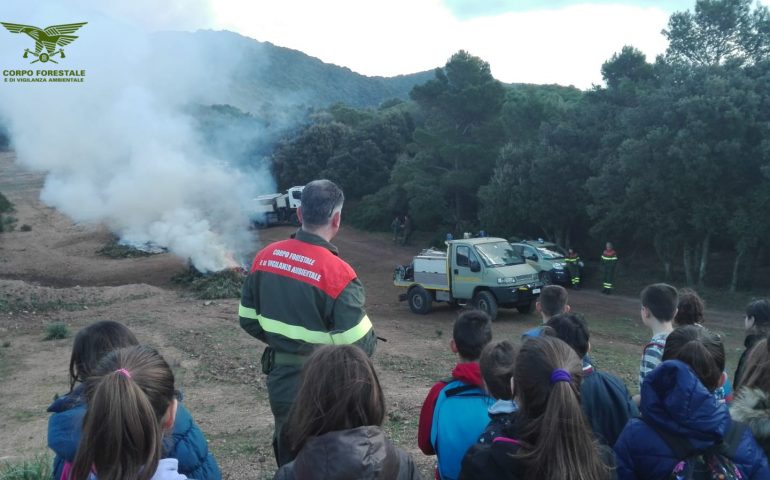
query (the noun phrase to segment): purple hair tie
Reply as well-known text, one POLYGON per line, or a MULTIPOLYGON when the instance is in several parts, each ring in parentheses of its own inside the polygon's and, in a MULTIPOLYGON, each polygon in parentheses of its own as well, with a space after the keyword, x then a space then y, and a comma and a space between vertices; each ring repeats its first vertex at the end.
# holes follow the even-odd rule
POLYGON ((571 374, 567 370, 561 369, 555 369, 552 373, 550 377, 550 384, 554 384, 561 381, 571 382, 572 378, 571 374))
POLYGON ((124 368, 120 368, 115 371, 115 373, 118 373, 129 379, 133 377, 132 376, 130 372, 126 369, 124 368))

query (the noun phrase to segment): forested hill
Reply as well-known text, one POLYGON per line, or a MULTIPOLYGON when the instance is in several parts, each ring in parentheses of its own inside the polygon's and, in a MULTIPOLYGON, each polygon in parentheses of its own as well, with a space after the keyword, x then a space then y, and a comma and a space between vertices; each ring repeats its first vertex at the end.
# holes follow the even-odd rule
POLYGON ((155 54, 174 61, 193 62, 210 69, 212 75, 222 75, 228 78, 229 84, 217 91, 210 92, 211 98, 204 99, 203 103, 232 105, 242 110, 254 113, 282 106, 300 106, 322 108, 338 102, 357 107, 376 107, 386 100, 398 98, 406 101, 412 88, 433 78, 433 70, 429 71, 393 77, 368 77, 354 72, 347 68, 327 63, 298 51, 255 40, 229 31, 207 31, 193 32, 166 32, 155 34, 155 54))

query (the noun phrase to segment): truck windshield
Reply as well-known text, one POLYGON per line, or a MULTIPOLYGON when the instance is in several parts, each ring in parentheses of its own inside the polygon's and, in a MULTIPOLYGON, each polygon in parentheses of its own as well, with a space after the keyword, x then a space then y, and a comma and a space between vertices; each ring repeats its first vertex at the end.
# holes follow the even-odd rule
POLYGON ((537 247, 538 252, 546 259, 559 259, 564 258, 564 255, 558 251, 553 247, 545 248, 547 247, 537 247))
POLYGON ((496 267, 510 265, 520 264, 524 263, 524 258, 515 253, 509 242, 501 241, 499 242, 479 244, 475 246, 475 249, 484 262, 487 267, 496 267))

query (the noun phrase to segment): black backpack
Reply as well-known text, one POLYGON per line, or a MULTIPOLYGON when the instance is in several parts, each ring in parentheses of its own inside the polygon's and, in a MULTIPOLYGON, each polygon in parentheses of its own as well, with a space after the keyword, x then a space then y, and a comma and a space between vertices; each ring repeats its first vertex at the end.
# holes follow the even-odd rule
POLYGON ((698 450, 685 438, 676 435, 658 428, 645 421, 664 441, 672 450, 676 459, 680 460, 675 466, 668 478, 672 480, 740 480, 745 478, 732 460, 739 446, 744 430, 746 426, 733 420, 722 441, 704 450, 698 450))

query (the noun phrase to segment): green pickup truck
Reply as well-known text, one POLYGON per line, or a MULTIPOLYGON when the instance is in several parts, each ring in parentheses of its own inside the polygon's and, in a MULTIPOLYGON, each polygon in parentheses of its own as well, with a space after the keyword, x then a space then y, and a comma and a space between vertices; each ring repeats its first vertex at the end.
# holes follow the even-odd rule
POLYGON ((416 314, 425 314, 429 312, 434 301, 463 305, 470 302, 474 307, 485 311, 494 320, 497 315, 498 307, 514 308, 523 313, 531 312, 543 284, 538 277, 538 272, 525 262, 524 258, 514 252, 509 242, 501 238, 487 237, 479 238, 451 240, 446 242, 447 251, 428 249, 415 256, 411 264, 399 266, 394 273, 394 285, 406 289, 406 293, 399 295, 399 300, 408 301, 410 309, 416 314))

